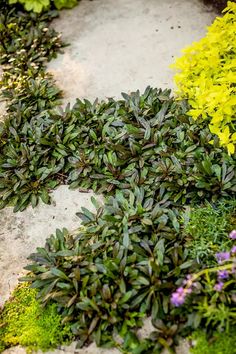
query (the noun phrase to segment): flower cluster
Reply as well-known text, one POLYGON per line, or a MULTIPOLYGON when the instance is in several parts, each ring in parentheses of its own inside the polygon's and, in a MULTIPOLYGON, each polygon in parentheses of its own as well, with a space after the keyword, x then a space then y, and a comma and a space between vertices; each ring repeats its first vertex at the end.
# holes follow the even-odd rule
MULTIPOLYGON (((217 278, 218 282, 215 284, 214 289, 217 291, 221 291, 223 288, 224 284, 224 280, 227 280, 232 272, 234 272, 234 268, 232 265, 231 269, 225 270, 227 269, 222 270, 218 270, 217 274, 217 278)), ((235 245, 231 248, 230 252, 220 252, 216 254, 216 258, 219 265, 221 265, 225 262, 230 260, 235 256, 236 252, 236 247, 235 245)), ((234 230, 229 234, 229 238, 233 240, 236 240, 236 230, 234 230)))
MULTIPOLYGON (((195 285, 195 281, 203 275, 207 273, 214 273, 217 275, 216 282, 214 286, 214 290, 218 292, 222 291, 224 285, 224 281, 228 280, 230 276, 234 274, 236 265, 235 259, 236 253, 236 245, 234 245, 230 251, 216 253, 215 257, 218 263, 218 266, 213 268, 205 269, 193 275, 188 275, 184 281, 182 286, 178 288, 171 296, 171 303, 176 307, 183 305, 186 299, 187 295, 191 294, 195 285), (229 261, 231 263, 224 264, 229 261)), ((228 235, 231 240, 236 240, 236 230, 234 230, 228 235)))
POLYGON ((193 276, 192 275, 188 275, 184 281, 183 283, 184 287, 182 286, 177 289, 176 292, 173 293, 171 297, 171 303, 176 307, 178 307, 182 305, 185 301, 187 295, 191 294, 195 285, 193 276))

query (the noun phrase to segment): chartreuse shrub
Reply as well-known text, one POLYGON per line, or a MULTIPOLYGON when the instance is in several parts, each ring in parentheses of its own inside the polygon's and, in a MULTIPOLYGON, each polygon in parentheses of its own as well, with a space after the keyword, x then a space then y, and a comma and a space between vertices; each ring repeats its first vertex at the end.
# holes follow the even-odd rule
POLYGON ((196 262, 206 265, 214 265, 216 262, 214 254, 221 251, 230 249, 232 246, 232 242, 228 236, 230 231, 236 228, 236 199, 230 200, 222 200, 213 204, 207 203, 205 205, 192 208, 189 214, 185 213, 188 219, 185 224, 183 232, 187 241, 186 245, 188 249, 190 258, 198 260, 196 262))
POLYGON ((53 6, 59 10, 63 8, 71 8, 75 6, 78 2, 77 0, 8 0, 10 5, 11 4, 15 4, 17 3, 22 4, 27 11, 32 11, 36 13, 40 13, 43 11, 47 10, 51 7, 53 6))
POLYGON ((11 298, 5 304, 4 308, 0 314, 0 351, 12 346, 19 345, 25 346, 29 351, 40 349, 44 351, 62 344, 66 344, 72 339, 72 334, 68 325, 61 325, 62 317, 58 313, 56 304, 50 304, 43 308, 36 299, 37 291, 34 289, 29 289, 28 285, 24 284, 17 287, 14 291, 11 298))
POLYGON ((183 50, 184 55, 175 62, 174 67, 180 71, 175 75, 175 81, 178 87, 177 95, 181 98, 187 98, 190 105, 189 115, 200 122, 205 121, 209 123, 210 131, 218 136, 221 146, 227 148, 229 154, 234 154, 236 142, 236 94, 235 81, 236 59, 236 3, 232 2, 228 2, 228 7, 224 10, 224 14, 223 18, 217 17, 213 24, 208 28, 208 32, 204 38, 183 50))
POLYGON ((208 339, 206 331, 201 330, 196 331, 192 334, 191 339, 195 345, 190 349, 190 353, 195 354, 236 354, 236 348, 235 344, 236 336, 236 327, 233 326, 226 335, 225 332, 214 332, 208 339))

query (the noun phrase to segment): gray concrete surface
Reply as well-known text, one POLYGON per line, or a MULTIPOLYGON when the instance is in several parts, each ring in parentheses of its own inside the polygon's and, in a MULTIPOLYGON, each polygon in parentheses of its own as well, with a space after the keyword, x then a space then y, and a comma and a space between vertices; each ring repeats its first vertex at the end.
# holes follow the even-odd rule
POLYGON ((4 121, 4 119, 6 112, 6 103, 4 101, 0 101, 0 123, 4 121))
MULTIPOLYGON (((56 20, 54 24, 57 30, 62 31, 63 39, 72 44, 65 49, 65 54, 52 61, 48 66, 48 70, 53 73, 59 86, 64 90, 65 94, 64 102, 74 102, 76 97, 93 99, 97 97, 102 98, 114 96, 119 97, 121 91, 144 90, 147 85, 159 87, 173 87, 172 72, 168 67, 174 57, 180 55, 180 51, 183 47, 200 38, 204 35, 206 25, 210 24, 214 16, 197 0, 82 0, 78 7, 68 11, 62 11, 60 19, 56 20)), ((62 186, 53 192, 53 204, 49 206, 40 204, 36 209, 29 208, 21 213, 13 214, 11 207, 0 211, 1 228, 0 233, 0 269, 1 273, 0 292, 0 305, 6 300, 17 283, 17 279, 27 261, 27 257, 38 246, 43 246, 46 238, 58 228, 65 227, 72 231, 79 225, 79 221, 75 214, 82 206, 91 207, 90 199, 91 193, 87 194, 69 190, 66 186, 62 186)), ((100 350, 93 345, 77 352, 79 354, 117 354, 118 350, 100 350)), ((73 354, 75 350, 73 345, 54 352, 56 354, 73 354)), ((25 354, 25 350, 19 347, 5 351, 5 354, 25 354)), ((147 335, 150 331, 150 321, 147 321, 144 327, 147 335)), ((185 343, 180 349, 179 354, 188 353, 185 343)))
MULTIPOLYGON (((69 346, 62 346, 61 348, 54 351, 49 351, 45 354, 120 354, 120 351, 114 348, 112 349, 104 349, 96 347, 95 343, 91 344, 89 347, 81 349, 76 349, 76 342, 74 342, 69 346)), ((150 318, 147 318, 144 323, 144 327, 140 330, 138 334, 141 339, 149 336, 149 335, 155 328, 152 326, 150 318)), ((189 354, 189 344, 187 341, 183 340, 177 349, 176 354, 189 354)), ((27 354, 26 350, 19 346, 4 350, 3 354, 27 354)), ((164 350, 162 354, 170 354, 169 350, 164 350)), ((40 351, 38 351, 37 354, 44 354, 40 351)))
MULTIPOLYGON (((47 205, 42 203, 34 209, 30 206, 23 212, 13 213, 12 208, 6 208, 0 211, 1 228, 0 231, 0 269, 1 273, 0 290, 0 306, 2 306, 5 300, 9 297, 10 293, 16 285, 18 277, 24 267, 27 263, 27 256, 31 253, 35 251, 36 247, 43 246, 47 237, 51 234, 55 232, 56 228, 66 228, 71 231, 76 229, 80 224, 80 220, 75 213, 81 210, 81 206, 85 206, 92 210, 93 206, 90 199, 93 194, 92 192, 86 193, 79 192, 78 190, 68 190, 68 186, 61 186, 52 193, 52 205, 47 205)), ((96 195, 95 197, 99 199, 96 195)))
POLYGON ((173 61, 175 56, 179 56, 182 48, 201 38, 206 33, 206 25, 210 24, 214 16, 199 0, 96 0, 92 1, 82 0, 79 6, 70 11, 63 11, 60 19, 56 20, 54 24, 57 30, 62 32, 63 39, 71 45, 65 49, 65 54, 60 56, 49 64, 48 68, 54 75, 58 84, 65 92, 65 102, 74 102, 76 97, 95 99, 97 97, 102 98, 114 96, 118 97, 121 91, 144 90, 148 84, 155 87, 173 87, 172 77, 173 73, 169 66, 173 61))
MULTIPOLYGON (((6 102, 2 100, 0 100, 0 123, 4 121, 4 117, 6 113, 6 102)), ((1 83, 2 75, 2 69, 0 65, 0 81, 1 83)))
MULTIPOLYGON (((71 346, 63 347, 54 351, 49 351, 45 354, 120 354, 120 351, 116 349, 105 349, 97 348, 95 344, 93 344, 86 348, 82 349, 76 349, 76 344, 75 342, 70 345, 71 346)), ((5 354, 27 354, 26 350, 23 348, 18 346, 6 350, 2 353, 5 354)), ((43 354, 43 352, 39 351, 38 350, 37 354, 43 354)))

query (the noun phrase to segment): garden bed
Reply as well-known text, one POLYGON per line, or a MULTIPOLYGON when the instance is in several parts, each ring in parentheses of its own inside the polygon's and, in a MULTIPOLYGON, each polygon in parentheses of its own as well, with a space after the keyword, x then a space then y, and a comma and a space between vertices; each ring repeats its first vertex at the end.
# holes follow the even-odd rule
MULTIPOLYGON (((51 299, 48 310, 58 302, 61 316, 72 324, 73 337, 81 347, 96 339, 97 344, 115 345, 126 353, 159 353, 162 347, 173 346, 178 334, 184 335, 204 321, 204 308, 198 307, 197 313, 179 309, 190 291, 195 293, 196 280, 211 283, 216 292, 214 299, 225 302, 220 294, 224 284, 221 280, 215 283, 213 268, 211 278, 207 277, 207 267, 216 267, 226 277, 233 276, 232 264, 222 265, 223 250, 226 262, 234 256, 233 241, 236 237, 231 231, 235 228, 235 157, 232 143, 219 133, 220 140, 209 131, 207 118, 200 123, 192 121, 186 101, 174 101, 167 90, 146 89, 144 93, 123 94, 123 98, 94 103, 77 101, 73 109, 62 113, 52 110, 57 103, 60 94, 49 77, 44 75, 40 60, 27 61, 23 58, 29 52, 15 51, 16 66, 10 67, 10 75, 14 75, 15 68, 22 70, 22 65, 29 65, 33 81, 20 81, 20 88, 5 76, 5 94, 11 99, 9 108, 11 127, 5 126, 2 135, 1 165, 3 197, 1 201, 2 207, 7 206, 0 214, 5 224, 2 241, 4 252, 1 256, 2 268, 6 268, 4 288, 7 297, 7 282, 13 289, 19 272, 26 263, 26 256, 45 240, 55 228, 65 226, 75 232, 59 231, 47 241, 46 249, 40 248, 30 258, 31 265, 26 268, 32 272, 28 280, 41 290, 40 299, 46 303, 51 299), (157 332, 148 340, 138 341, 132 328, 141 325, 141 318, 151 314, 157 332), (90 189, 108 196, 100 207, 92 198, 97 211, 94 215, 84 207, 92 208, 86 193, 90 189), (49 203, 51 189, 66 182, 78 190, 72 193, 62 186, 55 191, 56 205, 42 207, 40 200, 49 203), (76 209, 81 206, 83 211, 77 215, 83 219, 82 228, 78 228, 76 209), (11 205, 15 205, 15 212, 24 210, 30 204, 34 207, 13 216, 11 205), (196 231, 196 225, 206 232, 206 239, 196 231), (188 273, 194 274, 181 286, 181 282, 188 273), (22 154, 21 160, 15 154, 14 149, 22 154), (219 220, 215 231, 215 220, 219 220), (78 291, 79 281, 82 288, 78 291), (113 339, 117 335, 122 339, 113 339)), ((71 47, 65 48, 66 54, 51 62, 49 69, 54 74, 61 89, 66 89, 64 101, 74 101, 76 97, 85 98, 112 96, 119 98, 120 84, 123 90, 133 90, 137 85, 142 89, 146 83, 158 83, 164 88, 170 80, 170 71, 162 69, 162 63, 170 63, 180 48, 189 42, 186 33, 196 40, 205 9, 196 0, 187 12, 187 3, 177 1, 182 16, 179 20, 173 2, 161 5, 157 12, 156 3, 139 1, 120 2, 114 13, 113 3, 105 1, 98 9, 95 2, 84 2, 56 22, 56 27, 65 29, 65 40, 72 42, 71 47), (199 22, 192 25, 190 14, 194 13, 195 22, 197 8, 201 11, 199 22), (143 37, 135 36, 142 24, 143 37), (173 38, 168 43, 167 50, 163 50, 168 38, 173 38), (119 37, 113 40, 120 26, 119 37), (144 47, 144 55, 139 55, 144 47)), ((48 48, 47 55, 40 46, 40 54, 50 58, 61 45, 59 37, 48 30, 48 26, 42 24, 39 31, 40 41, 45 41, 48 48)), ((46 349, 47 344, 36 344, 6 339, 12 332, 3 328, 9 313, 6 307, 2 320, 4 343, 19 343, 46 349)), ((203 296, 210 302, 209 291, 202 284, 192 301, 197 305, 203 296)), ((66 331, 65 339, 52 339, 52 345, 71 337, 66 331)), ((95 353, 92 346, 77 353, 95 353)), ((200 333, 202 348, 207 343, 204 334, 200 333)), ((15 292, 10 309, 19 296, 15 292)), ((193 104, 199 104, 197 97, 193 95, 193 104)), ((221 326, 224 330, 229 316, 221 326)), ((213 16, 205 13, 207 21, 213 16)), ((36 325, 40 326, 40 313, 36 325)))

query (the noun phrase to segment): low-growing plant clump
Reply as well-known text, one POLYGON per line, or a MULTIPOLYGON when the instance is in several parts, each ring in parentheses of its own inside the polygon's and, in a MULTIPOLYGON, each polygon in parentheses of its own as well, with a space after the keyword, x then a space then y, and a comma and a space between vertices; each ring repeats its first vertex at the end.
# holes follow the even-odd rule
MULTIPOLYGON (((159 203, 153 206, 153 200, 146 197, 144 190, 137 188, 134 194, 130 191, 126 193, 118 192, 115 197, 109 197, 103 208, 93 200, 98 212, 94 214, 84 208, 79 215, 83 221, 83 226, 73 236, 66 230, 57 230, 56 236, 51 236, 47 241, 45 248, 40 248, 29 257, 33 262, 25 268, 31 272, 31 276, 21 279, 31 282, 33 287, 39 289, 39 297, 44 304, 52 299, 57 302, 65 321, 72 322, 72 331, 79 338, 78 347, 95 340, 98 345, 120 346, 116 341, 117 335, 125 339, 127 332, 134 331, 141 325, 143 317, 150 315, 157 330, 150 339, 145 341, 142 353, 148 348, 153 353, 159 353, 163 345, 167 347, 177 343, 178 335, 186 335, 201 325, 212 329, 218 325, 220 330, 228 330, 235 321, 235 275, 234 268, 235 246, 228 252, 220 252, 216 254, 217 266, 203 269, 201 265, 190 259, 185 244, 185 239, 179 231, 178 221, 168 208, 168 201, 162 208, 159 203), (176 284, 182 285, 173 293, 176 284), (183 309, 178 307, 184 304, 183 309)), ((229 236, 233 243, 236 238, 236 231, 232 230, 229 236)), ((137 353, 130 350, 129 353, 137 353)))
MULTIPOLYGON (((68 106, 64 111, 56 108, 62 94, 45 70, 45 65, 63 46, 59 35, 49 27, 50 21, 58 14, 54 11, 45 12, 41 15, 19 11, 19 6, 11 6, 4 0, 0 20, 0 62, 4 69, 1 91, 2 96, 7 99, 7 118, 0 128, 0 207, 14 205, 14 211, 23 211, 30 203, 34 208, 40 200, 50 203, 50 191, 62 183, 70 184, 71 188, 91 189, 105 195, 104 206, 100 205, 93 199, 97 212, 92 213, 84 207, 78 215, 83 221, 82 226, 72 235, 66 230, 59 230, 47 240, 46 245, 30 256, 31 263, 26 267, 30 272, 24 280, 31 283, 32 290, 28 290, 34 305, 39 311, 43 311, 34 296, 41 302, 68 325, 62 329, 67 337, 77 339, 79 348, 95 340, 98 345, 115 346, 125 353, 150 354, 160 353, 163 347, 174 348, 180 336, 187 336, 200 325, 208 328, 209 334, 220 323, 220 330, 227 331, 234 322, 235 281, 233 264, 235 253, 232 243, 235 238, 234 221, 236 182, 236 154, 228 154, 223 147, 222 141, 208 128, 208 120, 195 121, 188 115, 189 105, 185 100, 174 100, 169 90, 147 88, 142 95, 139 91, 129 94, 123 93, 123 99, 91 102, 78 100, 72 109, 68 106), (135 333, 146 315, 151 315, 156 330, 149 338, 140 342, 135 333), (228 263, 211 268, 215 252, 222 258, 222 253, 229 254, 228 263), (208 253, 201 253, 198 248, 203 239, 199 231, 206 229, 208 253), (190 210, 190 220, 187 226, 183 222, 190 210), (73 337, 66 331, 70 328, 73 337), (190 238, 195 240, 191 245, 190 238)), ((3 347, 19 343, 30 347, 35 344, 23 340, 21 331, 8 323, 1 332, 3 347), (6 339, 13 328, 19 339, 15 342, 6 339)), ((43 349, 60 344, 65 336, 51 338, 40 334, 35 346, 43 349)))
POLYGON ((208 146, 212 136, 207 128, 201 129, 185 116, 186 108, 184 102, 178 104, 170 97, 169 92, 147 88, 144 94, 135 93, 130 96, 124 94, 125 100, 116 101, 111 99, 107 102, 95 103, 77 101, 73 109, 61 114, 47 110, 29 118, 22 110, 19 118, 13 114, 2 129, 1 137, 3 146, 0 163, 1 173, 2 207, 10 203, 15 205, 15 211, 22 210, 30 203, 36 207, 39 197, 45 202, 49 201, 48 191, 62 182, 70 183, 72 188, 78 187, 89 188, 99 192, 112 192, 116 189, 132 189, 137 185, 149 190, 150 194, 159 191, 161 199, 169 199, 178 204, 209 198, 215 200, 222 195, 226 196, 236 189, 235 168, 235 160, 223 153, 216 143, 214 148, 208 146))
POLYGON ((230 196, 236 187, 235 168, 235 159, 222 152, 216 140, 215 146, 211 147, 208 142, 213 138, 207 127, 201 129, 185 115, 186 107, 184 103, 177 103, 169 96, 169 92, 148 88, 142 96, 138 92, 130 96, 124 95, 125 99, 120 101, 110 100, 108 102, 94 103, 78 101, 72 110, 60 113, 44 111, 30 118, 21 111, 20 118, 13 114, 1 131, 2 149, 0 164, 0 177, 2 196, 1 207, 11 204, 15 205, 15 211, 22 210, 30 203, 33 207, 37 205, 39 197, 45 202, 49 202, 48 191, 61 183, 69 183, 72 188, 90 188, 100 193, 112 193, 116 190, 133 189, 137 186, 142 186, 151 195, 157 193, 159 200, 170 200, 171 205, 181 205, 206 198, 215 200, 221 196, 230 196))
MULTIPOLYGON (((95 340, 98 345, 115 345, 114 339, 118 333, 123 338, 128 330, 135 329, 141 325, 143 317, 148 314, 152 316, 153 321, 168 319, 170 322, 172 317, 169 299, 171 289, 174 289, 176 281, 188 271, 195 262, 187 262, 187 254, 183 246, 184 240, 178 239, 178 224, 175 213, 168 209, 169 202, 155 202, 155 198, 150 198, 143 188, 136 188, 135 191, 117 192, 115 196, 108 199, 103 208, 93 201, 97 207, 97 213, 93 214, 83 207, 83 213, 79 213, 84 226, 71 236, 66 230, 59 231, 48 239, 45 248, 40 248, 29 258, 34 262, 25 268, 33 274, 23 279, 32 282, 32 286, 39 289, 39 297, 44 304, 52 299, 57 302, 66 321, 72 321, 72 331, 78 338, 81 346, 95 340)), ((155 345, 168 339, 169 345, 172 340, 170 331, 169 338, 165 338, 166 332, 160 335, 155 345)), ((176 333, 180 330, 181 324, 187 319, 179 317, 179 326, 175 326, 176 333)))

